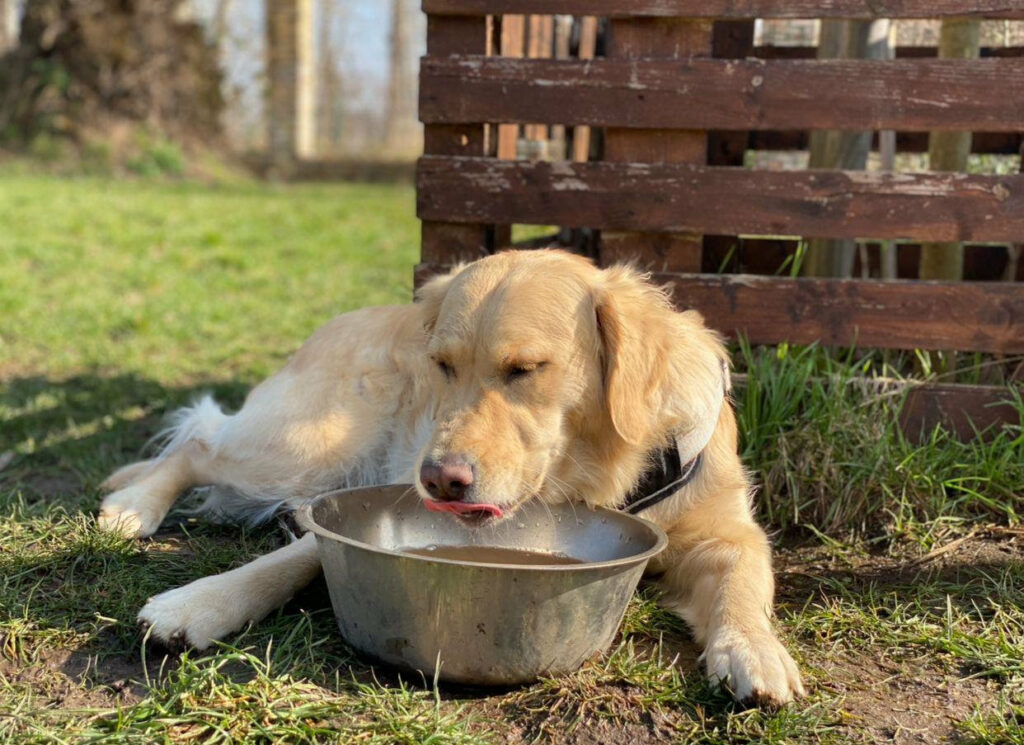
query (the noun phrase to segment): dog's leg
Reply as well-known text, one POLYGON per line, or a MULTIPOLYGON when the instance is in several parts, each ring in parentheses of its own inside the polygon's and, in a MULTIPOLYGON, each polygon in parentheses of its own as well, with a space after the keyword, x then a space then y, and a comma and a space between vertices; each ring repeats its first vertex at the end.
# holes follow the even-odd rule
POLYGON ((797 667, 770 627, 774 589, 769 542, 763 530, 751 521, 721 517, 744 512, 724 509, 714 499, 687 514, 669 531, 670 545, 663 560, 666 571, 662 578, 666 606, 684 618, 692 628, 698 642, 704 646, 703 659, 710 678, 727 686, 738 700, 768 705, 783 704, 804 693, 797 667))
POLYGON ((115 489, 101 503, 98 524, 103 529, 121 532, 128 536, 145 537, 154 533, 178 497, 191 487, 206 483, 218 430, 230 420, 210 397, 205 397, 192 406, 181 409, 174 416, 174 425, 169 431, 170 439, 159 457, 127 466, 115 472, 103 483, 106 488, 115 489))
MULTIPOLYGON (((195 474, 191 460, 193 447, 187 447, 156 461, 143 475, 107 496, 101 504, 98 522, 101 529, 120 532, 132 537, 146 537, 154 533, 178 497, 187 489, 196 485, 195 474)), ((110 478, 117 480, 120 471, 110 478)))
POLYGON ((151 470, 157 461, 156 459, 148 459, 126 465, 118 469, 102 482, 101 487, 104 491, 111 492, 120 490, 127 487, 144 476, 147 472, 151 470))
POLYGON ((301 539, 240 567, 221 574, 209 576, 151 598, 138 614, 139 623, 149 627, 152 636, 165 643, 184 642, 198 649, 207 648, 211 643, 243 628, 246 624, 257 621, 285 603, 298 591, 315 578, 320 569, 315 535, 307 534, 301 539))

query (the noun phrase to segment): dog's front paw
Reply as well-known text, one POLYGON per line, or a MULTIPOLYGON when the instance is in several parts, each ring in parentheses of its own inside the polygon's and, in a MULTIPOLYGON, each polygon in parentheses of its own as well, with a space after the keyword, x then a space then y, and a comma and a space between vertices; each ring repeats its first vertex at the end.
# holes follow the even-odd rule
POLYGON ((149 599, 138 615, 137 620, 149 633, 151 637, 166 645, 186 644, 200 650, 208 648, 212 642, 241 629, 249 620, 240 616, 238 606, 232 607, 231 596, 219 583, 219 577, 206 577, 179 588, 164 592, 149 599))
POLYGON ((129 488, 110 494, 101 502, 97 523, 102 530, 120 533, 128 537, 148 537, 156 532, 162 521, 164 515, 155 513, 144 508, 145 500, 143 495, 136 494, 134 487, 129 488))
POLYGON ((769 631, 746 634, 736 629, 724 628, 715 632, 710 639, 702 655, 709 678, 727 688, 738 701, 770 707, 783 705, 804 694, 800 674, 794 661, 776 637, 769 631))

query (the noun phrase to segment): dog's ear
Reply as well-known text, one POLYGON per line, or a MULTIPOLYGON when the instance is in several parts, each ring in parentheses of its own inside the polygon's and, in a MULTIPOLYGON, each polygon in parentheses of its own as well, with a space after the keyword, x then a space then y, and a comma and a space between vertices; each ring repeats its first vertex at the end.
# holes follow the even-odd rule
POLYGON ((675 431, 684 462, 693 458, 706 446, 717 424, 728 384, 725 349, 715 333, 707 329, 697 312, 679 313, 673 310, 665 293, 649 284, 644 276, 629 268, 618 266, 602 271, 602 283, 595 291, 595 310, 603 351, 604 390, 611 422, 620 436, 632 444, 650 443, 667 433, 662 430, 669 426, 675 431))
POLYGON ((465 268, 466 264, 462 263, 457 265, 448 273, 434 276, 425 282, 415 293, 415 302, 422 307, 425 329, 429 332, 433 330, 439 316, 442 303, 454 278, 465 268))

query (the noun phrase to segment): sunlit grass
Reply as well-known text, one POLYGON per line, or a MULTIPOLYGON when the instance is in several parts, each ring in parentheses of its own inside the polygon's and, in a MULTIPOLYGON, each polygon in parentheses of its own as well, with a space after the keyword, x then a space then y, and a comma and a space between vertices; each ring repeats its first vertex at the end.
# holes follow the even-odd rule
POLYGON ((0 672, 0 740, 16 742, 280 742, 453 743, 602 740, 611 731, 646 742, 870 742, 864 714, 851 715, 855 696, 880 684, 866 670, 880 661, 938 685, 972 685, 986 694, 950 727, 971 742, 1021 743, 1023 607, 1020 545, 1006 539, 1007 561, 949 570, 910 563, 922 553, 989 522, 1012 526, 1019 518, 1024 466, 1021 432, 1010 430, 985 443, 959 444, 940 432, 922 445, 903 440, 896 426, 897 396, 849 383, 853 375, 872 374, 864 359, 812 349, 742 351, 737 358, 749 381, 736 392, 745 460, 762 486, 756 500, 763 521, 805 539, 815 562, 804 570, 780 573, 780 632, 806 674, 811 698, 778 712, 743 709, 707 683, 694 663, 699 652, 681 621, 660 607, 650 587, 635 596, 609 656, 591 659, 581 671, 510 692, 433 691, 428 681, 369 667, 341 640, 323 585, 316 584, 278 612, 207 653, 165 654, 142 641, 134 616, 149 595, 243 563, 279 544, 283 534, 272 526, 246 530, 175 516, 153 540, 138 543, 98 532, 93 520, 103 476, 138 454, 165 414, 205 390, 236 408, 250 387, 279 366, 312 330, 336 313, 363 305, 408 301, 418 244, 412 189, 399 186, 270 186, 240 182, 218 187, 90 179, 66 180, 14 174, 0 180, 0 672), (856 683, 834 683, 840 665, 856 683))

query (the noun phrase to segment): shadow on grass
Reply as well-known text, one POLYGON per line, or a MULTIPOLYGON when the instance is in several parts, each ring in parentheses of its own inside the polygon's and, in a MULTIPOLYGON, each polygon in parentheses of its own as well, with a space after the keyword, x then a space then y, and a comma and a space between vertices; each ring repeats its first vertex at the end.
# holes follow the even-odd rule
POLYGON ((83 495, 95 496, 99 482, 115 467, 142 457, 145 444, 157 433, 166 414, 208 392, 230 409, 240 406, 251 384, 242 382, 220 381, 183 386, 171 386, 132 374, 109 376, 84 374, 60 379, 32 376, 9 379, 0 384, 0 453, 10 452, 14 457, 0 473, 0 490, 20 489, 27 500, 56 499, 67 506, 81 503, 83 495))

